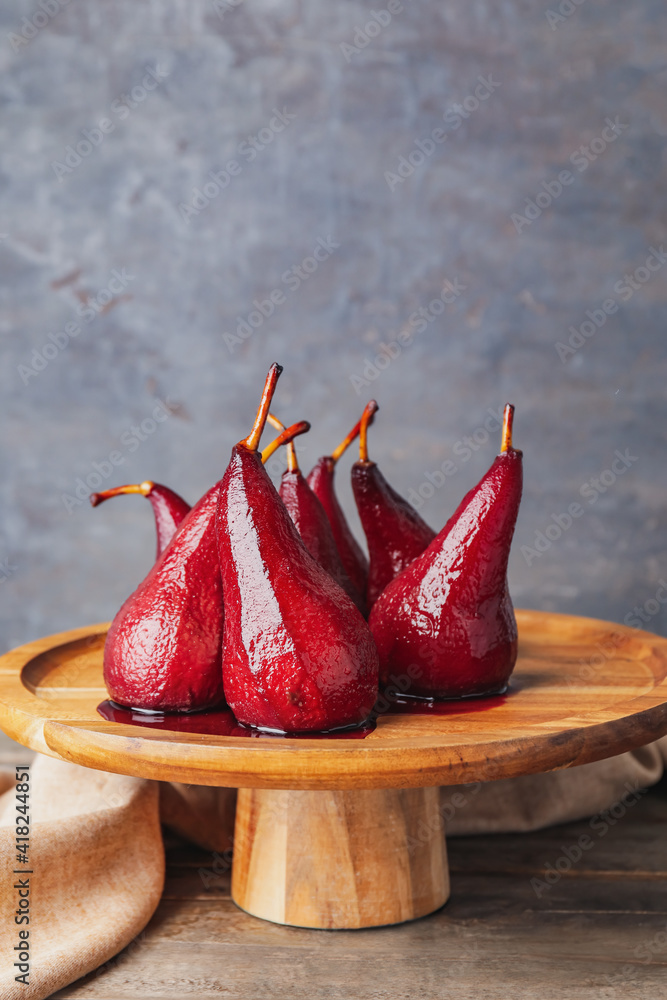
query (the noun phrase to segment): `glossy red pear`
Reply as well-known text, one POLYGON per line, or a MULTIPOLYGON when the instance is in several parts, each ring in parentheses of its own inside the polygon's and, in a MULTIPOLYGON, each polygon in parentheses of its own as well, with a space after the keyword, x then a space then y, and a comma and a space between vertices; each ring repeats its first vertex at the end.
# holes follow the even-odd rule
MULTIPOLYGON (((321 503, 308 484, 299 467, 294 441, 287 443, 287 468, 281 479, 279 494, 306 547, 313 557, 338 583, 355 602, 359 597, 344 568, 334 539, 330 523, 321 503)), ((281 431, 286 430, 281 422, 270 413, 267 421, 281 431)))
POLYGON ((366 591, 369 565, 368 560, 352 532, 336 495, 334 481, 336 463, 349 446, 359 434, 361 423, 360 419, 331 455, 320 457, 307 478, 308 483, 322 505, 329 520, 336 545, 344 568, 354 588, 354 601, 364 614, 366 612, 366 591))
POLYGON ((279 371, 275 372, 263 400, 251 435, 236 445, 221 485, 217 526, 225 607, 223 671, 226 698, 238 720, 244 724, 282 732, 325 731, 362 723, 372 710, 377 694, 378 668, 377 652, 366 622, 345 592, 310 554, 258 457, 257 447, 279 371))
POLYGON ((369 569, 366 596, 366 602, 369 610, 388 584, 419 555, 435 539, 436 533, 423 520, 411 505, 391 487, 375 463, 368 459, 367 431, 371 418, 378 409, 377 402, 371 401, 367 406, 362 416, 359 438, 359 460, 352 466, 351 475, 352 489, 369 550, 369 569))
POLYGON ((517 658, 517 627, 507 582, 507 566, 522 490, 522 453, 511 446, 513 407, 506 406, 501 451, 484 477, 468 494, 431 545, 386 587, 374 606, 369 621, 380 655, 382 683, 395 685, 409 695, 439 699, 496 693, 505 689, 517 658))
POLYGON ((223 618, 222 587, 215 532, 215 518, 219 488, 219 482, 207 492, 187 515, 145 579, 123 605, 111 625, 104 650, 104 677, 110 697, 121 705, 146 710, 167 712, 190 711, 216 705, 223 700, 221 657, 223 618))
POLYGON ((153 510, 155 521, 157 537, 157 558, 164 551, 184 517, 191 510, 190 505, 177 494, 166 486, 150 481, 145 481, 140 484, 130 484, 117 487, 102 492, 94 493, 90 496, 90 504, 94 507, 117 495, 139 494, 149 499, 153 510))

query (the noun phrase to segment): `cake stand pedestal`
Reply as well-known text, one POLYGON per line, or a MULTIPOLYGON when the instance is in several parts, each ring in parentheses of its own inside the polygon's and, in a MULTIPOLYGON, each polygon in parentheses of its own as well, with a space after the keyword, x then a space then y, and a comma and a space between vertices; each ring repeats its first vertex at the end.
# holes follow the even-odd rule
POLYGON ((253 915, 280 923, 313 928, 355 928, 394 924, 426 915, 441 907, 450 894, 443 819, 437 786, 480 782, 580 765, 635 749, 667 734, 667 639, 597 620, 518 610, 519 657, 508 694, 494 699, 452 702, 425 714, 380 713, 375 730, 362 738, 252 738, 204 735, 107 722, 96 709, 107 696, 102 677, 102 653, 107 625, 94 626, 38 640, 0 657, 0 727, 13 739, 42 753, 96 769, 159 780, 239 788, 231 890, 236 904, 253 915))

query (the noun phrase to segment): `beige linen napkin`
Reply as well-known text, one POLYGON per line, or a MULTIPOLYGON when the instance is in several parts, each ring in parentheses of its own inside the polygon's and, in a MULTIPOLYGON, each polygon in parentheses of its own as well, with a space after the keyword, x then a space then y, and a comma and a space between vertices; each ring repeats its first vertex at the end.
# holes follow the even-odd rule
MULTIPOLYGON (((17 901, 13 870, 22 866, 15 863, 15 800, 13 774, 0 775, 0 856, 4 874, 0 894, 0 996, 5 1000, 40 1000, 98 967, 122 950, 145 927, 159 903, 164 877, 164 855, 159 819, 198 845, 220 854, 232 847, 235 790, 160 783, 99 772, 38 755, 31 769, 31 901, 30 948, 32 956, 29 987, 15 982, 13 967, 19 927, 13 922, 17 901)), ((659 781, 667 761, 667 738, 649 746, 611 759, 556 772, 441 789, 441 809, 449 835, 531 830, 588 816, 610 807, 635 791, 659 781)))
POLYGON ((449 836, 491 833, 526 832, 595 815, 621 802, 637 801, 632 794, 659 782, 667 763, 667 736, 655 743, 612 758, 553 772, 458 786, 442 787, 440 791, 440 806, 449 836))
POLYGON ((99 966, 123 949, 145 926, 159 903, 164 881, 164 854, 158 810, 158 785, 152 782, 93 770, 39 756, 32 764, 30 786, 30 925, 29 949, 32 959, 28 986, 15 981, 19 930, 25 928, 14 923, 19 891, 14 887, 22 877, 13 871, 25 867, 16 861, 15 836, 16 805, 13 774, 0 775, 0 787, 7 789, 0 799, 0 857, 2 864, 2 884, 0 895, 0 996, 5 1000, 40 1000, 99 966))

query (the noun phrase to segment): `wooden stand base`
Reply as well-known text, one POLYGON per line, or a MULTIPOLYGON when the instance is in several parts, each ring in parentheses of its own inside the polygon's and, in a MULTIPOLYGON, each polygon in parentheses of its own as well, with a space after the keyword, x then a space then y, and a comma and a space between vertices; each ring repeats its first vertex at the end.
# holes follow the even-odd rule
POLYGON ((310 928, 349 929, 395 924, 424 916, 442 907, 450 893, 444 828, 436 787, 396 790, 331 791, 304 791, 239 789, 237 805, 231 895, 238 906, 252 915, 278 923, 310 928))

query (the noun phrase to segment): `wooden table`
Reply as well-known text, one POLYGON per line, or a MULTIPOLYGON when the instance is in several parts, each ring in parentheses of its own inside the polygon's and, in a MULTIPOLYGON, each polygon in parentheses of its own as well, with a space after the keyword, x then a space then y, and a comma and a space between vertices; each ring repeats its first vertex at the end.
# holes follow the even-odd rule
POLYGON ((205 891, 197 870, 212 866, 208 853, 172 842, 168 850, 167 882, 162 902, 143 935, 104 968, 57 993, 58 1000, 175 1000, 223 997, 227 1000, 530 1000, 658 1000, 667 994, 667 781, 647 793, 572 870, 538 899, 529 879, 543 876, 545 863, 557 860, 565 846, 590 830, 588 820, 532 834, 452 838, 449 842, 452 894, 446 907, 429 917, 391 928, 331 932, 285 927, 257 920, 237 908, 230 899, 229 875, 223 875, 205 891))

